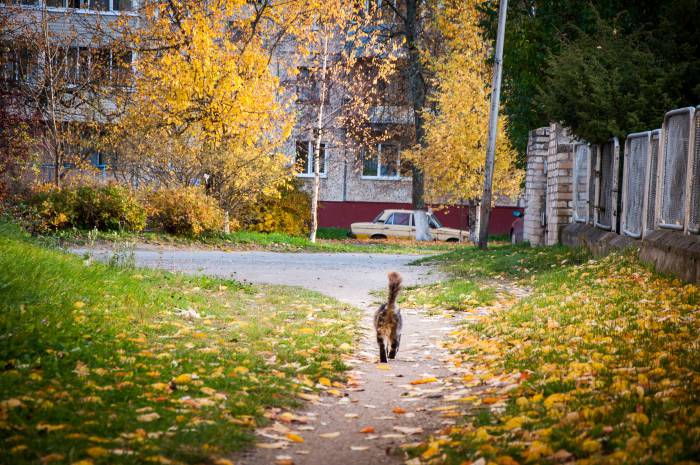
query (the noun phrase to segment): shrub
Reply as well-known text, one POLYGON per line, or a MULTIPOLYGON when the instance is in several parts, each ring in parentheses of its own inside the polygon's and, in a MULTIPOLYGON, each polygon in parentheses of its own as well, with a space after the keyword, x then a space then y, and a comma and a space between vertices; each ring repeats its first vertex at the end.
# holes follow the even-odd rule
POLYGON ((77 188, 75 199, 75 213, 74 226, 81 229, 96 229, 105 231, 118 230, 140 231, 144 228, 146 220, 146 211, 129 189, 118 185, 110 185, 98 187, 81 186, 77 188))
POLYGON ((96 229, 104 231, 117 230, 140 231, 145 226, 146 212, 131 191, 127 188, 116 185, 98 186, 84 186, 59 188, 49 185, 42 185, 30 192, 25 217, 29 222, 28 226, 32 231, 40 233, 64 229, 73 227, 81 229, 96 229))
POLYGON ((207 196, 201 188, 195 187, 186 187, 182 188, 162 189, 147 194, 147 207, 149 214, 149 221, 153 227, 168 233, 181 235, 196 236, 209 232, 220 231, 223 225, 224 213, 214 198, 207 196))
POLYGON ((244 229, 266 233, 279 232, 297 236, 305 235, 309 232, 310 216, 310 196, 302 190, 299 181, 294 181, 280 190, 278 197, 269 197, 258 204, 252 205, 238 216, 244 229))

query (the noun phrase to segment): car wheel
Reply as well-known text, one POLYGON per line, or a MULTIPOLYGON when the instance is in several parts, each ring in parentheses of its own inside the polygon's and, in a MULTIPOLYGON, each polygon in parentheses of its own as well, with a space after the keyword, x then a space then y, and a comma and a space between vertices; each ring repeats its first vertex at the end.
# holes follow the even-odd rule
POLYGON ((455 243, 459 241, 457 238, 448 238, 446 241, 446 242, 451 243, 455 243))
POLYGON ((388 239, 387 238, 387 236, 380 234, 375 234, 371 236, 371 239, 382 240, 388 239))

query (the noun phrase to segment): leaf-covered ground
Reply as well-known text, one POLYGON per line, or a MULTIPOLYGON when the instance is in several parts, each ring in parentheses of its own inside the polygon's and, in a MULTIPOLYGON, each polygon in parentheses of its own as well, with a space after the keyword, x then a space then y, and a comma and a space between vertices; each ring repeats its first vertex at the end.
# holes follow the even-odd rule
POLYGON ((335 301, 310 292, 284 287, 249 287, 231 281, 96 264, 34 244, 11 225, 0 223, 0 442, 0 463, 140 463, 172 463, 187 462, 227 464, 226 453, 250 443, 253 427, 265 421, 265 412, 274 407, 290 408, 322 381, 342 379, 343 353, 350 351, 356 333, 357 313, 335 301))
POLYGON ((445 428, 417 449, 410 463, 461 464, 576 463, 580 464, 661 463, 700 463, 700 352, 697 339, 700 328, 700 289, 653 273, 629 255, 589 261, 581 252, 562 249, 531 249, 520 247, 503 247, 484 253, 473 250, 457 251, 443 258, 445 268, 467 280, 485 276, 531 287, 529 295, 515 302, 498 299, 487 313, 474 314, 449 343, 455 352, 453 363, 461 368, 461 381, 467 392, 459 402, 468 413, 454 425, 445 428))

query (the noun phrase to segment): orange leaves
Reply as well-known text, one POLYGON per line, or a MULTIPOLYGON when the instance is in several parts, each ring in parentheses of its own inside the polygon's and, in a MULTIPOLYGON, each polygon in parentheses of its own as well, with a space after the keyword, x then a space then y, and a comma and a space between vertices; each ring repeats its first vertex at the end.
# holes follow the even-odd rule
POLYGON ((401 415, 406 413, 406 410, 402 408, 397 406, 392 409, 392 411, 394 414, 401 415))
POLYGON ((286 438, 293 442, 299 443, 303 443, 304 441, 303 437, 295 433, 287 433, 286 436, 286 438))
POLYGON ((361 433, 365 434, 376 433, 376 431, 374 427, 370 426, 366 426, 360 430, 360 434, 361 433))

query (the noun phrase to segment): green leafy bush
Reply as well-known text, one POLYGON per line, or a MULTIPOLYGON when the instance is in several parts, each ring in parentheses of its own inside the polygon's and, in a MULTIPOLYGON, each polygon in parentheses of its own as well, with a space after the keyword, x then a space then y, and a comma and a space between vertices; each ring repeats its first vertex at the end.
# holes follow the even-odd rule
POLYGON ((302 190, 299 182, 295 181, 281 189, 278 196, 268 198, 247 208, 244 212, 237 214, 243 228, 248 230, 267 233, 278 232, 296 236, 306 235, 309 231, 310 217, 310 196, 302 190))
POLYGON ((181 235, 196 236, 206 233, 220 231, 224 222, 224 212, 219 206, 215 199, 206 195, 202 188, 193 187, 162 189, 146 194, 147 207, 149 215, 149 223, 155 228, 168 233, 181 235))
POLYGON ((127 188, 116 185, 98 186, 82 186, 58 188, 47 184, 36 188, 29 194, 25 216, 30 230, 40 233, 70 228, 89 229, 96 229, 104 231, 120 230, 139 231, 145 227, 146 213, 134 194, 127 188))

